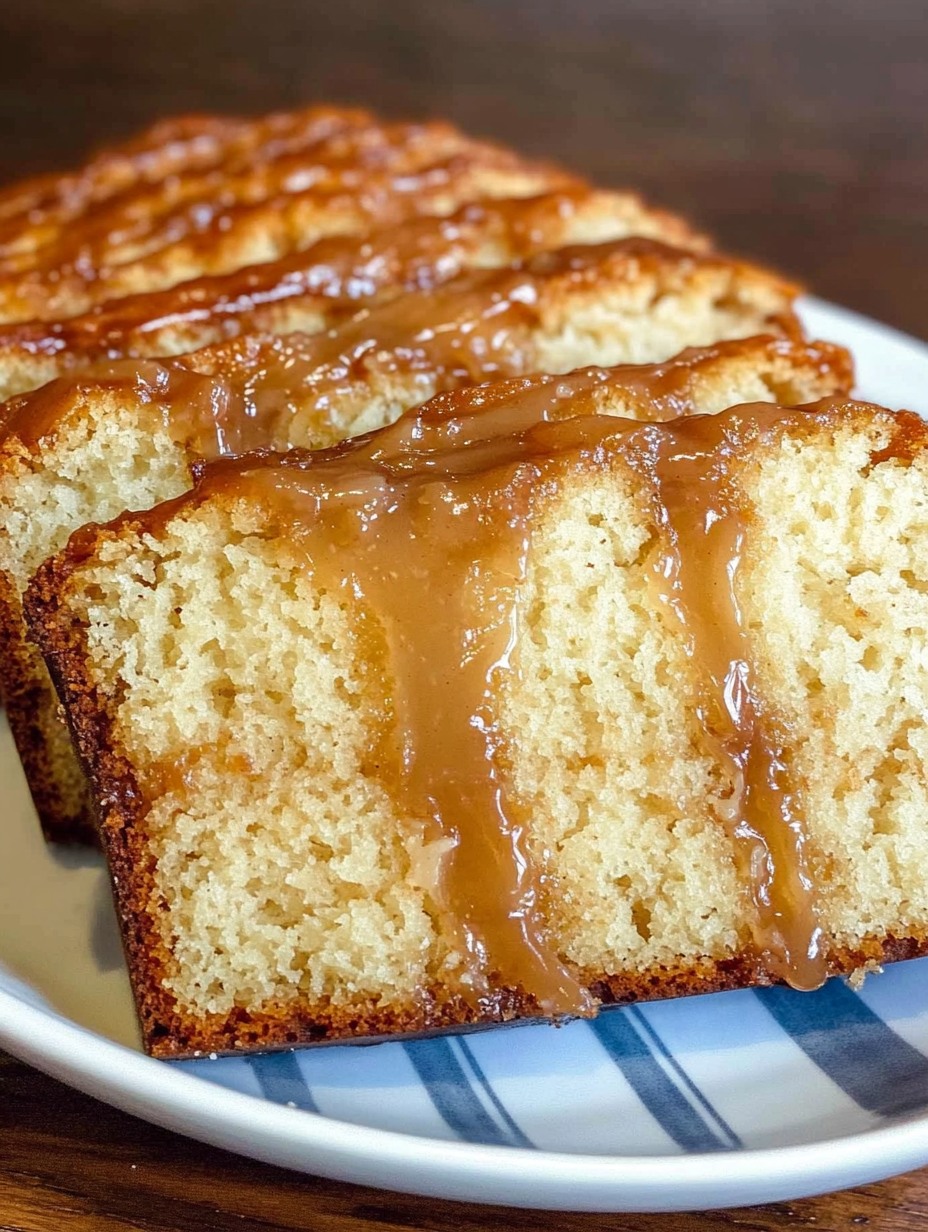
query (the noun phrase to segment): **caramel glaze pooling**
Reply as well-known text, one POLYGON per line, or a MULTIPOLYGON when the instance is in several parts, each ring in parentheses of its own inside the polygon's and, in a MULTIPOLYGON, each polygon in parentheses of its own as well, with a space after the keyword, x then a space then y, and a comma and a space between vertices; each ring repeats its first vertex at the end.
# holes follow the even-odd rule
MULTIPOLYGON (((450 397, 385 429, 326 451, 227 459, 199 466, 196 491, 143 516, 144 529, 157 534, 180 507, 215 496, 244 501, 263 510, 268 534, 286 536, 319 585, 371 613, 384 629, 392 720, 371 762, 402 817, 427 825, 429 838, 451 840, 433 892, 445 927, 467 957, 470 995, 484 1011, 504 989, 519 990, 547 1014, 589 1014, 593 1003, 559 957, 544 922, 545 870, 535 866, 523 841, 523 815, 507 784, 505 737, 498 727, 495 700, 504 678, 518 672, 519 590, 528 566, 533 515, 572 471, 629 466, 650 493, 663 546, 655 573, 658 593, 679 621, 701 678, 697 715, 733 789, 719 809, 754 901, 758 972, 803 988, 817 987, 826 974, 826 958, 807 864, 805 827, 797 786, 790 782, 785 744, 764 710, 734 589, 744 530, 730 474, 744 444, 780 426, 802 426, 812 415, 762 404, 656 426, 593 414, 557 380, 489 408, 450 397)), ((828 421, 847 407, 835 398, 812 408, 828 421)))

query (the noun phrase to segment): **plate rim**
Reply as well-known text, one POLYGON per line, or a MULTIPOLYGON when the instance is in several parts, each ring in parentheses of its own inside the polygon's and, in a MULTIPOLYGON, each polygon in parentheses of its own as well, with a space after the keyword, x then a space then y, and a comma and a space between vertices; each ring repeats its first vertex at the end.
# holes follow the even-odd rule
MULTIPOLYGON (((13 1056, 91 1096, 155 1124, 209 1144, 293 1170, 393 1191, 535 1209, 613 1212, 654 1212, 710 1209, 797 1198, 877 1180, 928 1163, 928 1111, 875 1129, 793 1145, 720 1152, 639 1156, 568 1153, 440 1139, 370 1127, 287 1106, 223 1086, 120 1045, 57 1013, 0 987, 0 1045, 13 1056)), ((804 297, 799 306, 811 316, 812 331, 845 327, 905 351, 909 359, 928 365, 928 343, 854 311, 813 297, 804 297)))
POLYGON ((223 1086, 120 1045, 0 988, 0 1043, 10 1054, 79 1090, 145 1120, 209 1144, 289 1169, 400 1192, 537 1209, 612 1212, 698 1210, 791 1199, 874 1181, 928 1161, 928 1113, 868 1131, 797 1145, 681 1155, 625 1156, 558 1152, 439 1139, 369 1127, 286 1106, 223 1086), (73 1052, 92 1040, 93 1050, 73 1052), (407 1173, 413 1155, 416 1172, 407 1173))

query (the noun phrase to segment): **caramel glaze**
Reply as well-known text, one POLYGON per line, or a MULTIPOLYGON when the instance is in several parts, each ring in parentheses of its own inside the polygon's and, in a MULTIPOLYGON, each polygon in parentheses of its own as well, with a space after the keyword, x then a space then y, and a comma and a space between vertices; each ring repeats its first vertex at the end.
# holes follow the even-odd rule
MULTIPOLYGON (((471 271, 436 291, 411 294, 361 312, 340 328, 311 337, 249 338, 194 353, 183 362, 204 374, 232 380, 236 391, 241 391, 254 424, 278 415, 281 421, 297 413, 318 425, 316 441, 325 445, 348 434, 337 418, 359 393, 399 378, 409 384, 420 378, 427 394, 539 370, 539 351, 547 309, 636 284, 649 269, 657 281, 684 282, 715 262, 650 240, 630 239, 542 253, 511 269, 471 271)), ((742 285, 739 267, 718 262, 731 273, 730 300, 750 292, 750 270, 742 285)), ((781 316, 771 316, 764 322, 770 333, 790 333, 796 322, 785 306, 781 316)))
POLYGON ((782 412, 754 407, 731 415, 692 417, 662 435, 646 454, 656 496, 657 518, 667 545, 654 571, 659 598, 676 616, 699 677, 697 714, 731 792, 716 807, 731 838, 743 881, 749 887, 755 909, 753 933, 765 972, 806 991, 819 987, 827 976, 826 954, 805 853, 806 839, 801 797, 789 775, 788 735, 765 712, 735 590, 746 526, 727 473, 743 444, 743 418, 748 413, 758 426, 782 421, 782 412))
MULTIPOLYGON (((156 538, 175 515, 215 497, 259 509, 263 535, 284 537, 318 586, 345 597, 352 610, 365 609, 383 628, 386 646, 385 678, 394 682, 382 734, 370 763, 403 818, 428 826, 429 835, 451 846, 432 891, 445 928, 467 957, 470 993, 480 1010, 493 1003, 493 989, 518 989, 547 1014, 589 1014, 592 1000, 562 962, 544 921, 547 872, 533 860, 524 840, 525 818, 506 781, 506 739, 497 722, 495 699, 505 679, 518 672, 519 609, 517 597, 530 557, 532 519, 571 473, 629 467, 650 495, 660 547, 654 571, 656 593, 678 622, 699 681, 696 712, 730 790, 717 806, 753 902, 757 979, 783 979, 800 988, 815 988, 826 975, 826 956, 807 859, 807 841, 799 786, 789 778, 788 732, 763 704, 734 586, 746 528, 734 477, 745 446, 782 430, 802 433, 872 408, 831 398, 799 411, 759 404, 658 425, 594 415, 555 379, 492 407, 448 397, 379 431, 318 453, 261 454, 200 464, 196 490, 144 514, 123 517, 156 538)), ((68 554, 77 562, 95 543, 92 527, 73 537, 68 554)))
POLYGON ((46 173, 0 188, 0 219, 6 220, 13 214, 29 215, 26 221, 44 222, 50 213, 62 223, 92 203, 106 199, 132 185, 156 182, 191 171, 202 170, 231 158, 238 166, 255 148, 260 150, 274 142, 302 140, 307 129, 315 131, 328 124, 332 127, 353 127, 372 123, 375 117, 360 109, 315 105, 293 112, 277 112, 256 118, 194 113, 159 120, 126 141, 97 150, 82 167, 63 173, 46 173))
POLYGON ((58 321, 32 321, 0 327, 0 349, 11 346, 31 355, 79 355, 108 358, 145 354, 163 331, 182 331, 209 321, 225 336, 271 327, 276 310, 295 301, 322 301, 327 318, 357 310, 359 301, 393 297, 410 290, 433 290, 491 252, 493 266, 521 260, 552 247, 570 230, 571 220, 602 202, 610 205, 611 195, 577 188, 528 198, 468 203, 449 217, 411 219, 391 228, 361 235, 331 236, 280 260, 245 267, 227 274, 202 277, 162 291, 141 293, 101 304, 88 313, 58 321))
MULTIPOLYGON (((183 439, 199 456, 244 452, 269 445, 286 446, 288 422, 297 411, 310 416, 317 444, 329 444, 345 435, 333 423, 333 413, 352 388, 373 375, 423 374, 443 390, 532 369, 536 349, 531 328, 540 294, 556 279, 566 285, 602 284, 608 277, 630 276, 642 259, 655 258, 688 265, 690 256, 651 241, 635 239, 544 254, 516 269, 475 271, 431 293, 411 294, 359 314, 340 329, 311 337, 295 334, 284 337, 247 336, 236 342, 191 353, 182 361, 124 360, 98 366, 87 373, 88 388, 110 390, 152 405, 175 439, 183 439)), ((71 409, 71 394, 82 385, 62 379, 3 404, 1 433, 34 448, 71 409)))
MULTIPOLYGON (((94 366, 83 378, 60 378, 35 391, 9 399, 0 409, 0 443, 15 439, 24 448, 34 452, 74 410, 75 396, 110 392, 123 401, 147 405, 172 438, 195 458, 214 458, 268 447, 282 449, 293 443, 291 423, 296 412, 306 417, 299 434, 301 444, 327 446, 345 435, 331 420, 341 398, 372 373, 419 372, 449 395, 451 414, 462 405, 495 407, 500 414, 514 397, 524 404, 533 396, 543 402, 554 391, 595 411, 610 394, 621 393, 630 414, 641 420, 663 420, 693 413, 699 382, 740 355, 755 365, 774 364, 778 355, 788 358, 798 344, 779 337, 734 340, 688 350, 663 363, 585 369, 562 376, 539 374, 471 390, 466 385, 532 369, 534 358, 530 331, 524 327, 534 299, 531 283, 509 271, 478 276, 509 292, 484 300, 484 315, 471 316, 463 328, 460 315, 442 318, 435 296, 409 297, 384 309, 385 330, 378 317, 366 313, 348 329, 317 338, 247 339, 229 349, 210 348, 183 361, 123 360, 94 366), (199 361, 204 371, 192 372, 185 361, 199 361)), ((846 355, 824 344, 803 344, 802 360, 828 371, 845 371, 846 355)), ((451 296, 451 309, 468 307, 460 297, 451 296)), ((430 402, 437 414, 443 395, 430 402)))
POLYGON ((44 222, 49 215, 58 216, 63 221, 92 202, 102 200, 139 180, 161 178, 184 169, 215 161, 228 142, 240 133, 243 122, 220 116, 190 115, 157 122, 133 138, 121 144, 101 148, 80 168, 62 173, 48 172, 0 187, 0 221, 17 215, 23 224, 44 222))
POLYGON ((164 184, 138 186, 81 212, 64 227, 31 228, 32 243, 23 248, 22 230, 11 223, 5 246, 0 226, 0 277, 31 273, 75 272, 88 281, 104 276, 109 268, 140 259, 185 239, 220 238, 256 210, 282 204, 290 197, 330 199, 385 189, 399 198, 427 187, 427 171, 444 168, 446 177, 456 162, 507 168, 532 167, 513 153, 463 136, 447 124, 371 126, 348 132, 325 133, 302 151, 284 153, 275 145, 263 159, 253 150, 254 158, 239 173, 225 165, 178 180, 170 176, 164 184))
POLYGON ((90 311, 94 305, 130 294, 161 289, 207 274, 221 274, 255 261, 257 255, 273 260, 306 247, 327 234, 356 233, 392 226, 415 216, 450 214, 464 202, 486 197, 525 196, 576 183, 564 174, 499 158, 491 165, 486 158, 471 151, 407 174, 371 173, 362 185, 348 183, 286 194, 257 204, 204 213, 203 227, 144 255, 109 254, 104 265, 92 258, 41 266, 8 276, 0 274, 0 321, 62 317, 90 311))
POLYGON ((157 206, 167 209, 197 192, 219 184, 223 175, 240 175, 251 165, 260 166, 336 136, 341 131, 374 125, 373 116, 360 110, 314 107, 294 113, 277 113, 255 122, 216 116, 193 116, 159 122, 125 145, 99 151, 82 169, 60 176, 44 176, 0 191, 0 254, 37 248, 60 234, 62 227, 87 214, 130 220, 157 206))

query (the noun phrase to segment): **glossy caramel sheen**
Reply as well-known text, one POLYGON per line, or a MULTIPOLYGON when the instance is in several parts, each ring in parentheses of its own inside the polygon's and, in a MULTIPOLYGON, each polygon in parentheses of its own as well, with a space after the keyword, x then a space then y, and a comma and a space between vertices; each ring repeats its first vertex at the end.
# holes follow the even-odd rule
MULTIPOLYGON (((663 547, 655 571, 657 594, 678 619, 698 676, 698 717, 730 789, 718 807, 753 902, 757 971, 804 989, 817 986, 826 975, 826 959, 806 857, 807 839, 798 788, 789 778, 788 735, 763 706, 734 588, 744 529, 731 473, 746 442, 811 422, 812 414, 760 404, 667 424, 641 424, 593 414, 558 381, 486 411, 448 396, 424 412, 329 451, 219 461, 202 467, 197 491, 143 516, 143 525, 156 533, 182 505, 216 496, 262 508, 267 531, 285 537, 318 586, 343 594, 351 607, 374 613, 386 637, 387 719, 372 767, 394 799, 399 817, 423 824, 450 849, 433 890, 447 931, 468 957, 467 985, 478 1002, 499 987, 520 989, 549 1014, 589 1013, 590 998, 563 964, 545 925, 546 869, 534 866, 523 841, 524 817, 506 782, 506 740, 497 723, 495 698, 506 675, 518 671, 519 591, 530 555, 532 519, 572 473, 629 468, 650 495, 663 547)), ((846 404, 827 399, 812 410, 831 421, 846 404)))
POLYGON ((385 189, 401 198, 435 181, 447 182, 456 158, 482 156, 492 165, 519 166, 517 155, 465 136, 446 123, 410 124, 351 123, 351 115, 322 109, 291 142, 279 139, 255 144, 245 156, 168 177, 160 183, 138 182, 101 201, 85 200, 81 210, 38 222, 34 213, 25 229, 16 217, 0 224, 0 275, 36 268, 74 270, 89 281, 113 264, 140 257, 188 237, 214 235, 229 229, 242 210, 306 192, 327 199, 346 192, 377 199, 385 189))
POLYGON ((5 321, 68 317, 118 297, 167 287, 203 274, 221 274, 260 260, 274 260, 309 246, 323 235, 365 231, 426 214, 448 214, 467 201, 487 196, 522 196, 581 183, 575 177, 486 142, 467 137, 446 123, 382 125, 356 113, 320 109, 288 136, 281 133, 188 169, 181 168, 157 182, 130 176, 119 190, 82 196, 73 207, 60 200, 0 219, 0 315, 5 321))
POLYGON ((78 171, 13 185, 0 192, 0 254, 35 251, 59 237, 78 220, 91 220, 95 234, 107 226, 124 236, 126 227, 138 225, 198 194, 223 189, 226 178, 240 177, 252 167, 259 171, 285 157, 304 152, 342 133, 372 129, 375 117, 364 111, 318 106, 291 113, 276 113, 255 121, 216 116, 186 117, 159 122, 127 144, 100 152, 78 171))

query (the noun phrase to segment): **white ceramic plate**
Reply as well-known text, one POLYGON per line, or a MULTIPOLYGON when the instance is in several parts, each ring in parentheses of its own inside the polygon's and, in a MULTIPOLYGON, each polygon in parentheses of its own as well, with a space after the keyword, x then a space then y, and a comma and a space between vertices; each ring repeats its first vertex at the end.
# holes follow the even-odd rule
MULTIPOLYGON (((0 1044, 14 1054, 92 1095, 183 1134, 290 1168, 404 1191, 525 1206, 597 1210, 693 1209, 791 1198, 873 1180, 928 1162, 928 959, 898 965, 868 982, 859 996, 837 980, 811 996, 778 989, 732 993, 606 1012, 596 1023, 492 1030, 472 1036, 366 1048, 336 1047, 266 1057, 166 1064, 141 1056, 102 866, 93 856, 44 849, 5 726, 0 734, 0 800, 5 814, 0 849, 0 1044)), ((811 301, 804 309, 811 333, 850 344, 857 354, 861 395, 928 414, 928 347, 842 310, 811 301)))

